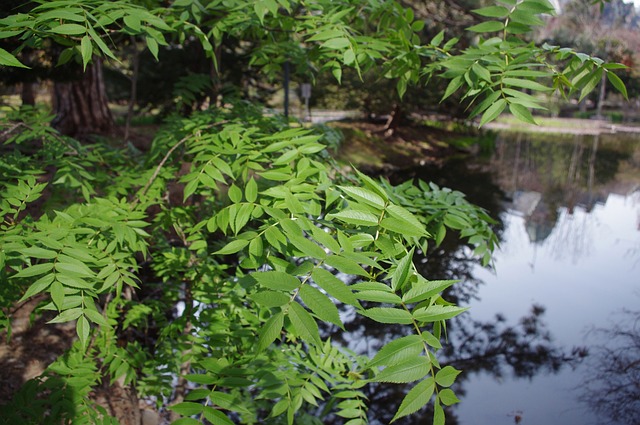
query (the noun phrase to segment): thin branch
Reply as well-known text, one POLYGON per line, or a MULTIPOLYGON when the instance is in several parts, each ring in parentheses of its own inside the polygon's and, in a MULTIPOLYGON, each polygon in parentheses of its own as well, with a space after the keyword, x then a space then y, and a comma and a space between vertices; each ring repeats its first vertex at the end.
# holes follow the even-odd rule
MULTIPOLYGON (((191 134, 186 136, 174 145, 165 155, 161 161, 156 168, 153 174, 139 194, 133 202, 131 207, 134 208, 140 202, 141 198, 145 195, 149 188, 158 176, 162 168, 169 158, 174 151, 188 140, 191 136, 191 134)), ((228 120, 224 120, 210 125, 205 128, 206 130, 215 126, 222 125, 228 122, 228 120)))

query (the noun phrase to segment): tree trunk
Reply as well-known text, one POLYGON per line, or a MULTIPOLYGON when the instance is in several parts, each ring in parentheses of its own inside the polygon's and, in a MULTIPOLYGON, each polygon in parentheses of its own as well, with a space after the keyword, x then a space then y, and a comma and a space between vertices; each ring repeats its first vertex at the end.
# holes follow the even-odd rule
POLYGON ((394 134, 397 129, 400 125, 403 118, 401 105, 398 103, 394 105, 394 109, 390 115, 384 128, 384 132, 385 136, 390 136, 394 134))
POLYGON ((21 97, 22 105, 29 105, 34 106, 36 102, 35 87, 35 83, 31 82, 22 82, 21 97))
POLYGON ((65 135, 81 138, 91 134, 108 134, 114 130, 115 124, 111 113, 108 107, 102 68, 102 62, 100 58, 94 57, 92 62, 87 67, 80 80, 73 81, 55 82, 53 97, 55 117, 51 125, 65 135))

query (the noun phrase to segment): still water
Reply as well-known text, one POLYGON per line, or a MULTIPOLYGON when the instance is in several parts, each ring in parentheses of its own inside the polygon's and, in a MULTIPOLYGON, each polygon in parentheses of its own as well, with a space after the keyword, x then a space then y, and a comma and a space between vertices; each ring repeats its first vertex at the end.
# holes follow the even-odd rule
MULTIPOLYGON (((430 279, 460 279, 462 283, 448 296, 472 309, 451 325, 450 342, 444 353, 448 362, 465 371, 456 390, 462 402, 448 411, 447 423, 467 425, 502 424, 545 425, 640 424, 640 232, 640 135, 561 136, 555 135, 501 133, 483 147, 477 155, 437 167, 429 166, 411 170, 391 177, 395 182, 417 177, 466 193, 471 201, 485 208, 499 221, 496 231, 501 241, 493 269, 482 268, 471 256, 468 248, 452 242, 427 256, 422 271, 430 279)), ((388 415, 385 406, 399 404, 390 400, 403 395, 381 392, 373 395, 375 417, 384 420, 388 415)), ((429 423, 426 412, 409 418, 407 424, 429 423)))

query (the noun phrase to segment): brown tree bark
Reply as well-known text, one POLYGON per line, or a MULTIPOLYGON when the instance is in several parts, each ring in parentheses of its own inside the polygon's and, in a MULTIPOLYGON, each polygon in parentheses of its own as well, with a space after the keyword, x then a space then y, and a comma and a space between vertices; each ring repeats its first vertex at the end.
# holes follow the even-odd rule
POLYGON ((55 82, 53 92, 54 111, 56 115, 51 125, 63 134, 78 138, 81 138, 91 134, 108 134, 113 132, 115 125, 113 117, 108 107, 102 67, 102 62, 100 58, 94 57, 79 80, 55 82))

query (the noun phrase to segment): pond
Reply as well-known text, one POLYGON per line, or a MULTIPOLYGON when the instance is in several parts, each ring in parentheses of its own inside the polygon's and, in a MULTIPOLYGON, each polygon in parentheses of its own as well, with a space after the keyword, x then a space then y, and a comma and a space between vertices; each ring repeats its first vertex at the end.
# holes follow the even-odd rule
MULTIPOLYGON (((472 308, 449 326, 449 341, 444 351, 445 362, 464 370, 455 389, 461 401, 447 412, 447 424, 508 424, 585 425, 603 423, 640 424, 640 259, 640 135, 624 134, 599 136, 499 133, 472 158, 450 161, 440 167, 425 166, 389 176, 394 183, 415 177, 461 191, 473 202, 487 209, 498 221, 495 229, 501 242, 493 268, 483 268, 471 257, 469 248, 449 240, 419 263, 422 273, 430 279, 461 279, 460 283, 445 297, 472 308)), ((402 397, 402 389, 381 387, 371 392, 373 422, 388 423, 402 397)), ((350 345, 359 350, 385 341, 390 328, 374 330, 369 340, 363 340, 359 325, 353 324, 350 345)), ((430 423, 430 412, 422 412, 397 423, 416 424, 430 423)))

